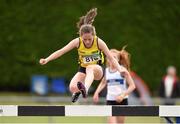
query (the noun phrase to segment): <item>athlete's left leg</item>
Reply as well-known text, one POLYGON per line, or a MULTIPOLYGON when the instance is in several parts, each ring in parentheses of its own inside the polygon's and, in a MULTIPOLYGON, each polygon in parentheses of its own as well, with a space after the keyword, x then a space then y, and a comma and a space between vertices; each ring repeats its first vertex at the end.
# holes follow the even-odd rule
POLYGON ((90 65, 86 67, 86 71, 85 84, 86 91, 88 92, 88 90, 95 79, 96 80, 100 80, 102 78, 103 74, 103 70, 101 66, 97 65, 90 65))

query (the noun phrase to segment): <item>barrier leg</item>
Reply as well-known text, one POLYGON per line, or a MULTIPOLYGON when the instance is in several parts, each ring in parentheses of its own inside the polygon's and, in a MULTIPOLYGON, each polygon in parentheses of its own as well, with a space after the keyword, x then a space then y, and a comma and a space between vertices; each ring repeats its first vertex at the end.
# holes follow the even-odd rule
POLYGON ((164 117, 166 120, 168 124, 173 124, 173 121, 168 117, 164 117))

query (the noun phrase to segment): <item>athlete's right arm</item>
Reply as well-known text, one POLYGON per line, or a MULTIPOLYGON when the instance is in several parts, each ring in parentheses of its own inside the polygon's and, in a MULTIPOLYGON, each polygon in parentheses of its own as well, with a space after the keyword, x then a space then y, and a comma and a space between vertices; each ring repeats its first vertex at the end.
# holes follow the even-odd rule
POLYGON ((96 104, 99 100, 99 94, 105 87, 107 85, 105 77, 103 77, 103 78, 98 86, 98 87, 95 92, 93 98, 93 100, 96 104))
POLYGON ((104 41, 99 38, 98 41, 99 46, 100 50, 102 50, 108 59, 112 62, 119 72, 120 73, 121 73, 126 70, 122 69, 121 68, 121 67, 118 62, 111 54, 109 49, 104 41), (122 72, 122 70, 123 70, 123 71, 122 72))
POLYGON ((49 63, 48 62, 58 58, 59 57, 71 50, 76 47, 78 47, 79 43, 79 39, 77 38, 73 40, 67 44, 67 45, 60 49, 56 51, 46 58, 45 59, 43 58, 40 59, 39 63, 42 65, 49 63))

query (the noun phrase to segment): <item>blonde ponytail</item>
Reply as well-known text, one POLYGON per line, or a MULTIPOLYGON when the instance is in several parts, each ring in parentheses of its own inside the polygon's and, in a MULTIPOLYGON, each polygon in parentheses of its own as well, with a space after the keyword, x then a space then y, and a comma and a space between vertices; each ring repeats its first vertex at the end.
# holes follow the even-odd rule
POLYGON ((79 33, 81 36, 85 33, 92 33, 92 35, 96 35, 96 31, 94 26, 92 25, 97 14, 97 8, 95 8, 91 9, 90 11, 88 11, 86 15, 81 17, 80 18, 79 22, 77 24, 77 28, 79 29, 79 33))
POLYGON ((80 29, 82 25, 88 24, 92 25, 95 18, 97 14, 97 8, 95 8, 91 9, 90 11, 88 11, 86 15, 81 17, 80 18, 79 22, 77 22, 77 28, 79 28, 80 29))
POLYGON ((119 63, 125 67, 130 71, 130 54, 124 49, 128 46, 127 45, 125 46, 121 49, 119 53, 120 53, 119 56, 120 60, 119 63))

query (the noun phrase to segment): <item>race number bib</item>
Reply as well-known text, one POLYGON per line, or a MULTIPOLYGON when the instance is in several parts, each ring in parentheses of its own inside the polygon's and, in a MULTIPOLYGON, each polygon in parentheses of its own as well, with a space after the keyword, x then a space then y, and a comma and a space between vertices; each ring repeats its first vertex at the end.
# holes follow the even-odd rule
POLYGON ((102 59, 100 57, 99 55, 92 55, 90 56, 84 56, 83 59, 83 63, 91 63, 96 62, 102 59))

